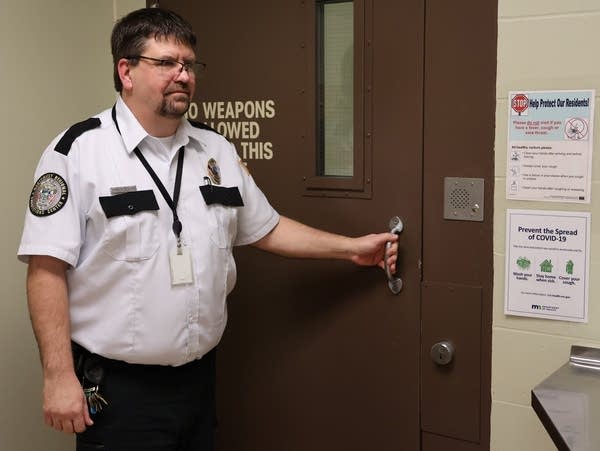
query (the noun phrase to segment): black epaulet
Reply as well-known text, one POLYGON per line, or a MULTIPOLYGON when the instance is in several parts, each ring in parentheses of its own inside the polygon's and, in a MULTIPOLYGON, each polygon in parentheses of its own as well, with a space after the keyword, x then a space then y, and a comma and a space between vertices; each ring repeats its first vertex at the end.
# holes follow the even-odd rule
POLYGON ((87 131, 97 128, 101 125, 101 121, 98 117, 93 117, 73 125, 68 129, 55 146, 54 150, 66 156, 67 156, 74 141, 81 135, 87 131))
POLYGON ((188 119, 188 121, 193 127, 202 129, 214 132, 220 135, 222 134, 218 132, 218 131, 209 126, 204 123, 196 121, 193 121, 188 119))

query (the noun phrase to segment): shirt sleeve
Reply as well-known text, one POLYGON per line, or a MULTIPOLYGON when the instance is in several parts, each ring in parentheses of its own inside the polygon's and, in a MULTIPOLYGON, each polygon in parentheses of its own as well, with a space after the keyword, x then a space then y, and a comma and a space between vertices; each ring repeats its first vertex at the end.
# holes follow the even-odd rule
POLYGON ((236 239, 234 243, 235 247, 254 243, 268 234, 279 222, 280 216, 276 210, 271 206, 266 197, 257 185, 242 161, 236 154, 243 182, 242 187, 242 198, 244 202, 244 207, 240 209, 238 216, 238 227, 236 239))
POLYGON ((76 152, 71 151, 66 155, 54 150, 55 145, 58 141, 57 137, 44 152, 41 158, 34 175, 34 185, 31 192, 25 216, 23 232, 17 255, 20 261, 28 262, 30 255, 42 255, 51 256, 64 261, 73 267, 77 265, 85 224, 85 216, 80 213, 78 188, 79 184, 79 176, 74 163, 77 158, 76 152))

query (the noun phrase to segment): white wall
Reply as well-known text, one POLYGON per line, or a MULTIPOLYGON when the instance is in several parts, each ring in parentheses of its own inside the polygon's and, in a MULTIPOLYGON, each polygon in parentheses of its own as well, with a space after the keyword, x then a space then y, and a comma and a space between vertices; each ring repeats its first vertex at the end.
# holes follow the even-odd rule
POLYGON ((26 266, 17 262, 15 257, 32 182, 33 172, 42 151, 51 139, 63 129, 109 106, 114 100, 109 39, 114 18, 145 5, 145 0, 1 0, 0 5, 0 85, 2 89, 0 117, 4 161, 0 178, 2 229, 0 240, 2 267, 0 278, 0 407, 0 449, 8 451, 63 451, 74 448, 73 438, 50 430, 43 423, 41 408, 41 372, 35 343, 28 318, 24 285, 26 266))
MULTIPOLYGON (((596 89, 600 95, 600 55, 595 51, 600 40, 600 2, 596 0, 499 0, 498 70, 497 75, 496 156, 494 247, 495 272, 493 345, 492 410, 491 451, 548 451, 556 449, 530 406, 530 390, 568 360, 571 344, 585 344, 600 348, 600 286, 593 277, 600 269, 600 222, 593 216, 600 215, 600 133, 596 133, 594 145, 592 203, 588 205, 538 202, 506 201, 505 196, 508 99, 508 92, 512 90, 525 90, 596 89), (505 225, 507 208, 590 211, 592 215, 592 250, 591 254, 589 324, 584 324, 504 316, 503 312, 505 265, 505 225)), ((596 100, 595 132, 599 127, 598 104, 596 100)))
MULTIPOLYGON (((600 89, 600 56, 594 51, 600 39, 600 3, 596 0, 499 0, 498 72, 497 89, 495 235, 494 245, 495 269, 492 399, 493 397, 491 451, 549 451, 555 449, 530 406, 530 390, 567 360, 571 344, 587 344, 600 347, 600 304, 594 301, 600 296, 600 287, 592 277, 600 270, 600 222, 594 220, 594 214, 600 215, 600 133, 596 133, 592 202, 590 206, 505 201, 507 114, 507 95, 509 90, 600 89), (589 325, 508 317, 503 315, 505 213, 507 208, 584 210, 592 212, 592 235, 590 317, 589 325)), ((25 266, 16 261, 15 256, 35 166, 42 150, 60 130, 101 110, 114 102, 109 37, 114 18, 145 5, 145 0, 1 0, 0 8, 0 86, 4 87, 0 109, 4 163, 0 180, 3 226, 0 242, 2 259, 0 317, 0 449, 14 451, 62 451, 73 448, 73 439, 51 431, 43 425, 41 411, 41 376, 36 347, 28 319, 24 286, 25 266)))

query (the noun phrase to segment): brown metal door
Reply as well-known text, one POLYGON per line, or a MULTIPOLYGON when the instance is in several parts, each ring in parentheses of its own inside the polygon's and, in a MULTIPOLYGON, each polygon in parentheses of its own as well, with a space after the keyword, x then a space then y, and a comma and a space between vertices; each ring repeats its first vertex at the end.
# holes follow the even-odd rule
MULTIPOLYGON (((218 450, 223 451, 388 451, 487 450, 489 403, 480 397, 489 389, 489 309, 484 303, 491 298, 488 285, 482 293, 480 280, 462 281, 459 258, 476 261, 471 254, 454 255, 450 280, 441 268, 449 262, 438 261, 433 244, 446 239, 457 247, 482 229, 444 223, 440 206, 444 176, 492 177, 489 170, 482 175, 469 152, 456 152, 470 162, 469 173, 460 173, 460 160, 445 161, 451 149, 436 146, 446 128, 463 120, 450 114, 438 122, 438 113, 449 93, 440 91, 434 99, 427 91, 444 87, 445 74, 436 66, 443 58, 446 33, 471 36, 460 25, 460 13, 444 11, 444 2, 417 0, 355 0, 354 113, 354 176, 350 178, 319 177, 316 147, 318 132, 315 0, 160 0, 160 6, 178 11, 192 22, 199 38, 198 57, 208 65, 208 72, 199 82, 191 116, 212 126, 230 137, 259 185, 279 212, 313 226, 351 236, 385 230, 391 217, 398 214, 405 225, 400 240, 399 273, 405 284, 399 295, 390 293, 383 271, 373 268, 359 268, 345 262, 291 260, 265 254, 250 247, 235 250, 239 282, 229 298, 229 325, 218 351, 218 450), (450 339, 460 348, 457 361, 443 369, 430 362, 429 349, 435 341, 450 339), (443 24, 438 32, 426 26, 426 19, 443 24)), ((449 72, 472 73, 473 68, 452 66, 449 72)), ((463 6, 477 10, 477 1, 469 0, 463 6)), ((491 207, 485 223, 491 223, 491 207)))

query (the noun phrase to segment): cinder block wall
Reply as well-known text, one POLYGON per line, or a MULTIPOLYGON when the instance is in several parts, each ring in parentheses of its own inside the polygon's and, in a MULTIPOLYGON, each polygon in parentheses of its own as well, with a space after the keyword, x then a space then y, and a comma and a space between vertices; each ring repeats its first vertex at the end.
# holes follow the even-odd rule
MULTIPOLYGON (((505 201, 505 187, 508 90, 600 89, 600 54, 595 51, 600 40, 600 3, 596 0, 561 1, 557 0, 499 0, 498 72, 497 81, 495 238, 495 274, 492 396, 493 400, 491 450, 496 451, 549 451, 555 449, 530 406, 530 389, 567 361, 571 344, 585 344, 600 347, 600 318, 599 287, 593 278, 600 268, 600 226, 594 215, 600 215, 600 161, 598 157, 600 133, 596 132, 591 205, 576 205, 505 201), (588 325, 504 316, 505 214, 507 208, 582 210, 592 212, 591 290, 588 325)), ((4 92, 0 113, 3 135, 3 175, 0 179, 0 190, 3 194, 3 233, 0 239, 3 263, 0 278, 2 294, 0 307, 0 370, 2 387, 0 401, 0 449, 17 451, 74 449, 72 438, 52 432, 43 425, 41 410, 41 376, 34 339, 29 325, 24 286, 25 266, 16 262, 15 255, 33 172, 41 151, 61 129, 98 111, 114 101, 109 44, 110 29, 115 18, 146 4, 144 0, 103 0, 99 1, 59 0, 44 2, 33 0, 4 0, 0 8, 0 58, 3 62, 0 77, 4 92)))
POLYGON ((0 406, 0 450, 15 451, 62 451, 74 449, 73 437, 51 431, 43 423, 41 404, 42 379, 36 346, 29 322, 24 285, 26 266, 17 262, 15 257, 36 164, 42 151, 53 137, 69 125, 86 118, 114 102, 115 94, 112 85, 112 67, 109 42, 110 32, 115 18, 145 5, 145 0, 55 0, 51 1, 29 0, 1 0, 0 6, 0 83, 3 92, 0 107, 0 121, 2 133, 2 175, 0 179, 0 192, 2 196, 2 233, 0 237, 2 268, 0 275, 0 406))
POLYGON ((572 2, 557 0, 499 0, 498 70, 497 75, 496 155, 494 246, 494 325, 493 329, 492 426, 491 451, 553 451, 555 448, 530 405, 530 390, 567 361, 571 344, 585 344, 600 348, 600 286, 595 275, 600 274, 600 156, 598 125, 598 105, 596 101, 592 201, 589 205, 541 202, 507 201, 505 196, 508 99, 508 91, 515 90, 600 89, 600 54, 596 51, 600 38, 600 2, 596 0, 580 0, 572 2), (589 313, 589 324, 584 324, 505 316, 503 312, 504 301, 506 208, 582 211, 592 211, 592 224, 589 313))

